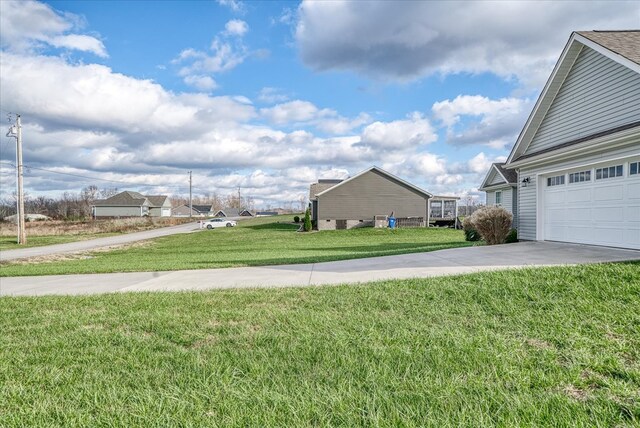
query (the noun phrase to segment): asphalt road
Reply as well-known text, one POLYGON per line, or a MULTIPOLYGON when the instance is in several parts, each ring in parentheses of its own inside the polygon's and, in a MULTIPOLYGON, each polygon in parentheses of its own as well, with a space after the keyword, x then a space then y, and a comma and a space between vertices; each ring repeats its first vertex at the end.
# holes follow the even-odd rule
POLYGON ((114 236, 61 244, 0 251, 0 261, 14 260, 24 258, 79 252, 98 248, 124 244, 165 236, 182 233, 188 233, 199 229, 198 223, 194 222, 180 225, 114 236))
POLYGON ((548 242, 522 242, 507 245, 468 247, 430 252, 311 264, 157 272, 152 272, 0 278, 0 296, 74 295, 118 292, 207 290, 214 289, 272 287, 309 286, 363 282, 378 280, 438 276, 527 267, 640 260, 640 251, 548 242))

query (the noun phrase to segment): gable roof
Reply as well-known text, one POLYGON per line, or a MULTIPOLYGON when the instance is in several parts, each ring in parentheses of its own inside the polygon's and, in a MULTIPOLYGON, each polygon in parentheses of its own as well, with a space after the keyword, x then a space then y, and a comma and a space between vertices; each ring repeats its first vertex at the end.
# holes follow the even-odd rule
POLYGON ((137 192, 128 191, 124 191, 103 200, 96 200, 93 205, 100 206, 140 206, 149 205, 149 202, 146 197, 141 194, 137 192))
POLYGON ((155 195, 145 196, 137 192, 129 191, 123 191, 106 199, 94 201, 94 206, 134 206, 138 207, 142 206, 157 207, 162 207, 169 197, 165 195, 155 195))
POLYGON ((150 195, 145 197, 148 199, 148 200, 151 207, 160 207, 164 205, 168 198, 168 196, 164 195, 150 195))
POLYGON ((226 217, 236 217, 240 216, 240 210, 236 208, 223 208, 225 209, 218 210, 215 214, 216 218, 221 213, 226 217))
POLYGON ((321 179, 316 183, 310 184, 310 192, 309 199, 311 200, 315 199, 317 195, 342 182, 342 179, 321 179))
POLYGON ((505 163, 493 163, 489 169, 479 189, 480 190, 491 187, 496 186, 503 186, 507 184, 512 185, 517 184, 517 174, 514 170, 506 169, 504 167, 505 163), (490 177, 495 176, 493 175, 498 174, 502 178, 503 182, 498 184, 488 184, 490 177))
POLYGON ((575 32, 581 36, 584 37, 608 50, 640 65, 640 30, 629 30, 627 31, 581 31, 575 32))
MULTIPOLYGON (((506 162, 507 168, 521 157, 529 146, 573 66, 581 51, 586 46, 614 61, 640 74, 640 30, 630 30, 628 31, 585 31, 572 33, 542 92, 537 101, 506 162)), ((602 135, 595 135, 567 143, 568 146, 600 137, 602 135)))
POLYGON ((374 171, 379 173, 394 181, 396 181, 407 188, 428 198, 432 198, 434 196, 432 194, 390 173, 376 166, 373 166, 361 172, 319 193, 315 195, 317 197, 321 196, 345 184, 346 183, 350 182, 367 173, 374 171))
POLYGON ((207 213, 212 211, 212 205, 208 205, 192 204, 192 206, 193 210, 198 212, 199 213, 207 213))

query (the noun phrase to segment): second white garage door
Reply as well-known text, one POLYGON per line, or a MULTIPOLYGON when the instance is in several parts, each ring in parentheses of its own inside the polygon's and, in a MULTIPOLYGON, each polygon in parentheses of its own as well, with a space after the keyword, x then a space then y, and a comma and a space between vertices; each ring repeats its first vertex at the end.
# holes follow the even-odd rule
POLYGON ((596 167, 595 168, 559 173, 544 177, 541 183, 543 194, 543 206, 544 240, 590 244, 625 248, 640 249, 640 174, 631 175, 630 162, 620 163, 596 167), (622 174, 617 174, 616 168, 622 164, 622 174), (588 171, 587 176, 574 174, 588 171))

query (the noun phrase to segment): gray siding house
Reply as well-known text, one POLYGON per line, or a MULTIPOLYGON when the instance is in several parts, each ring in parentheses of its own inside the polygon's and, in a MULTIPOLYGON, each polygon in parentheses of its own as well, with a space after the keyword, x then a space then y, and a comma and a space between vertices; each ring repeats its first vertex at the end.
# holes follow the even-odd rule
POLYGON ((517 213, 519 238, 526 240, 545 240, 640 249, 640 31, 586 31, 572 34, 504 166, 517 174, 517 213))
POLYGON ((137 192, 125 191, 103 200, 96 200, 92 208, 94 218, 142 217, 146 216, 159 217, 169 217, 171 214, 171 205, 168 196, 158 195, 145 196, 137 192))
POLYGON ((513 215, 513 227, 517 227, 517 192, 518 182, 517 173, 513 170, 504 169, 504 163, 494 163, 490 168, 479 190, 486 192, 486 206, 501 206, 513 215))
POLYGON ((403 219, 414 219, 420 222, 422 226, 426 226, 429 208, 428 203, 431 194, 375 166, 345 180, 322 180, 311 185, 310 192, 310 197, 312 209, 312 218, 316 223, 318 230, 346 229, 363 226, 373 226, 375 216, 385 216, 393 213, 396 218, 403 219))

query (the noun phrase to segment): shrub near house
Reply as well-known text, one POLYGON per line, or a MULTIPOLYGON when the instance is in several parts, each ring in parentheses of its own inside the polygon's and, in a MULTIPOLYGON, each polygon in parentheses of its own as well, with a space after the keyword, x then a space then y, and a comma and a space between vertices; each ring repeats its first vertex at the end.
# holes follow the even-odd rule
POLYGON ((475 212, 467 219, 465 219, 465 232, 473 228, 480 235, 487 245, 504 244, 510 232, 513 218, 512 214, 503 208, 496 206, 487 206, 475 212))

